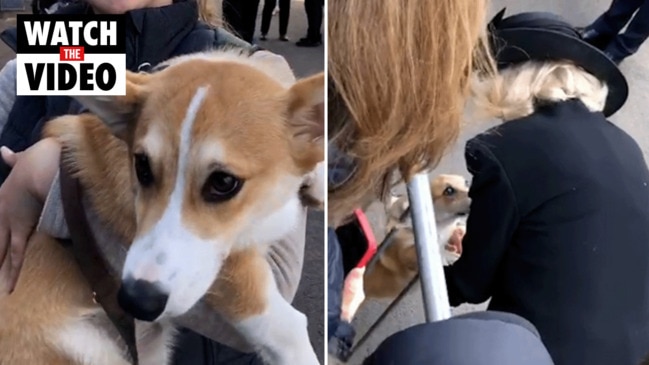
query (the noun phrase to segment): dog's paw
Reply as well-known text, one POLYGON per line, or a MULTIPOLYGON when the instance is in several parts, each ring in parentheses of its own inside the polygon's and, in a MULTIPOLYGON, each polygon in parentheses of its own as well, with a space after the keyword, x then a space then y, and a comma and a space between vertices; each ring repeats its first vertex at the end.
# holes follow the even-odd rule
POLYGON ((454 264, 460 257, 461 255, 455 252, 451 252, 447 250, 445 250, 442 254, 442 261, 444 266, 450 266, 454 264))
POLYGON ((75 115, 65 115, 53 119, 46 123, 43 130, 43 138, 55 138, 60 140, 64 140, 73 136, 78 136, 83 133, 83 117, 75 115))
POLYGON ((45 126, 43 130, 43 138, 54 138, 58 140, 64 149, 76 149, 83 145, 87 140, 99 138, 105 136, 112 136, 109 129, 105 126, 99 118, 91 114, 83 114, 79 115, 66 115, 55 118, 49 121, 45 126))

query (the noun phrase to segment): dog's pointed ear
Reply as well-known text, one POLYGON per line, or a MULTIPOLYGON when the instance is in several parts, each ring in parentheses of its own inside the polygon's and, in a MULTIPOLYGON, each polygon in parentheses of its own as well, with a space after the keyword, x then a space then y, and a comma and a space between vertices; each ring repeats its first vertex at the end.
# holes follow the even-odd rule
POLYGON ((288 120, 290 131, 293 137, 293 157, 298 165, 306 173, 314 169, 318 163, 324 160, 325 135, 324 82, 324 72, 297 81, 288 91, 288 120))
POLYGON ((293 85, 296 81, 296 77, 291 67, 285 58, 277 54, 265 50, 261 50, 254 53, 249 57, 252 59, 261 67, 270 70, 275 77, 283 84, 293 85))
POLYGON ((74 98, 91 112, 99 117, 114 133, 119 135, 123 133, 131 123, 135 122, 135 117, 146 94, 146 86, 147 82, 150 78, 149 74, 134 73, 127 70, 126 87, 126 91, 125 95, 119 96, 75 96, 74 98))

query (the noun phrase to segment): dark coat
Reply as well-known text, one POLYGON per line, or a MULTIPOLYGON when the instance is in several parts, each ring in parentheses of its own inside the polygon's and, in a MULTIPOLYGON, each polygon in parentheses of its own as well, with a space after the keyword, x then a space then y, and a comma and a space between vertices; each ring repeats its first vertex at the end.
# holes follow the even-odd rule
POLYGON ((508 313, 490 311, 488 312, 474 312, 431 323, 420 324, 395 333, 383 341, 376 350, 364 361, 362 365, 534 365, 554 365, 548 352, 543 345, 537 330, 530 323, 519 316, 508 313))
POLYGON ((472 203, 462 257, 452 266, 445 269, 450 300, 453 307, 465 302, 480 303, 491 297, 490 309, 514 313, 526 318, 536 326, 557 365, 637 365, 649 349, 649 172, 641 150, 633 138, 610 122, 600 113, 590 113, 580 101, 569 101, 541 108, 534 115, 505 123, 470 140, 466 146, 466 162, 473 179, 470 194, 472 203))

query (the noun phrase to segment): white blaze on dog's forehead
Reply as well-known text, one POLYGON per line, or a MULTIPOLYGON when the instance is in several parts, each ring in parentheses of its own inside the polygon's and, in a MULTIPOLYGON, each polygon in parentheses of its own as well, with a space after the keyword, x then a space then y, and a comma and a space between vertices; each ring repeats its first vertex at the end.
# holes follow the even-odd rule
MULTIPOLYGON (((189 148, 191 144, 191 132, 196 120, 196 116, 206 97, 209 86, 203 86, 198 89, 191 101, 184 119, 181 124, 180 139, 180 144, 178 159, 178 167, 176 183, 171 197, 172 202, 170 206, 174 203, 174 198, 182 200, 183 191, 185 179, 185 175, 189 158, 189 148)), ((180 207, 177 207, 179 214, 180 212, 180 207)))

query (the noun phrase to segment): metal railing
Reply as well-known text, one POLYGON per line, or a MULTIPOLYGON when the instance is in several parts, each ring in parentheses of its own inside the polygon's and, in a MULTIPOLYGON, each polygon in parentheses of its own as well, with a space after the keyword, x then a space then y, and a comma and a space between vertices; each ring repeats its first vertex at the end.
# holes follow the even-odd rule
POLYGON ((441 254, 438 248, 436 223, 428 175, 424 174, 418 174, 407 185, 413 228, 418 259, 419 273, 421 283, 426 322, 432 322, 450 318, 451 314, 444 273, 441 254))
MULTIPOLYGON (((419 273, 387 307, 365 333, 354 345, 345 360, 349 359, 367 340, 387 316, 395 308, 418 281, 421 283, 423 304, 426 322, 433 322, 451 318, 451 313, 443 267, 442 259, 437 240, 437 230, 428 174, 422 173, 415 176, 407 185, 407 189, 409 200, 409 208, 401 218, 402 223, 410 215, 412 223, 418 260, 419 273)), ((396 230, 394 227, 386 236, 374 256, 366 266, 367 271, 372 270, 377 260, 392 242, 396 230)))

